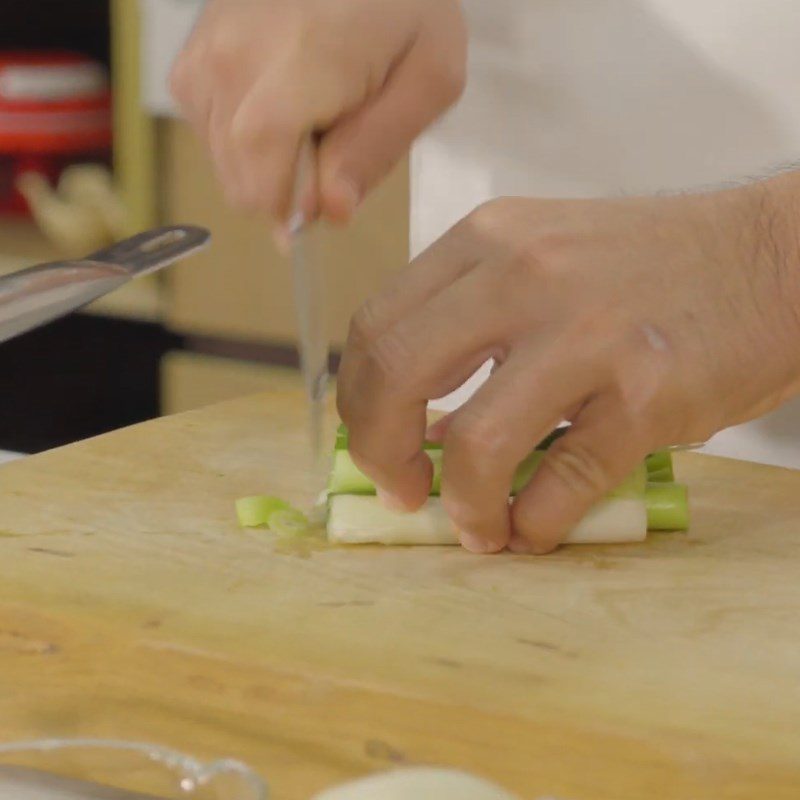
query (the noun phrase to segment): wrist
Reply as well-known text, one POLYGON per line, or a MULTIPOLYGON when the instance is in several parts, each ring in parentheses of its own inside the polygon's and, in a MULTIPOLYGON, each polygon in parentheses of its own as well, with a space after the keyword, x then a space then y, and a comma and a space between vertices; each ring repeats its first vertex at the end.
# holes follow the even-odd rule
POLYGON ((759 271, 766 271, 767 279, 773 281, 774 305, 768 312, 776 322, 782 334, 779 338, 786 350, 785 365, 788 369, 790 383, 786 390, 790 396, 800 391, 800 171, 792 171, 752 185, 753 198, 755 247, 752 267, 759 271))
POLYGON ((764 234, 769 237, 772 246, 776 248, 776 254, 794 272, 800 272, 800 170, 779 175, 760 184, 763 196, 761 204, 761 224, 764 234))

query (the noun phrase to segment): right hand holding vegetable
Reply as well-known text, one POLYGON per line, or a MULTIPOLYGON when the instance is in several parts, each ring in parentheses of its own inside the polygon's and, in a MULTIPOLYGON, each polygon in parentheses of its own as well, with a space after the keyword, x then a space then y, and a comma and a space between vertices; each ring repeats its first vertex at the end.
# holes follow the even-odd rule
POLYGON ((306 134, 318 134, 318 195, 305 198, 306 211, 338 222, 348 221, 367 192, 404 156, 414 139, 460 96, 465 81, 466 31, 458 0, 211 0, 174 68, 171 88, 185 115, 208 144, 229 201, 238 206, 266 212, 282 225, 287 221, 300 146, 306 134))

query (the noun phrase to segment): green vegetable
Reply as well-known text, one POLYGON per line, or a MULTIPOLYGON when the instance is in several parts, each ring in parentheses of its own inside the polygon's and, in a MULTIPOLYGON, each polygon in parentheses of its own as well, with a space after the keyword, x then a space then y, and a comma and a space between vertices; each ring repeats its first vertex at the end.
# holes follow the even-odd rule
MULTIPOLYGON (((334 455, 334 461, 328 488, 329 494, 374 495, 376 491, 374 483, 355 465, 347 450, 337 449, 334 455)), ((511 489, 511 495, 517 494, 529 481, 545 456, 544 450, 534 450, 519 466, 514 477, 511 489)), ((643 463, 610 495, 614 496, 625 496, 640 495, 644 492, 647 479, 647 472, 643 463)), ((426 450, 433 464, 434 472, 430 495, 440 495, 443 450, 426 450)))
POLYGON ((245 527, 256 527, 268 525, 270 516, 276 511, 292 509, 290 504, 276 497, 259 495, 244 497, 237 500, 235 504, 237 516, 240 526, 245 527))
POLYGON ((646 463, 648 474, 648 481, 653 482, 670 482, 674 481, 674 476, 672 456, 671 451, 657 451, 647 457, 646 463))
POLYGON ((683 531, 688 529, 689 523, 688 489, 686 485, 678 483, 647 483, 645 501, 647 509, 648 530, 683 531))
POLYGON ((296 509, 292 508, 275 510, 269 517, 268 523, 270 530, 282 536, 301 536, 307 534, 311 527, 308 519, 303 513, 296 509))
MULTIPOLYGON (((439 497, 430 497, 418 512, 406 514, 386 509, 377 497, 366 495, 338 495, 330 498, 327 529, 329 541, 341 544, 430 545, 458 545, 458 537, 439 497)), ((611 498, 598 502, 568 535, 566 544, 600 544, 642 542, 647 537, 647 513, 641 496, 611 498)))
MULTIPOLYGON (((443 452, 440 445, 425 442, 425 451, 433 464, 434 472, 430 498, 420 511, 413 514, 402 514, 385 509, 375 497, 375 485, 355 465, 347 449, 349 442, 346 428, 341 426, 338 433, 333 467, 329 484, 328 534, 331 541, 343 543, 428 544, 456 544, 456 536, 438 497, 440 493, 443 452)), ((640 541, 645 538, 647 530, 686 530, 689 524, 688 491, 685 485, 675 483, 671 451, 659 451, 650 455, 628 478, 593 509, 569 536, 567 543, 640 541)), ((546 454, 546 450, 570 428, 563 427, 556 430, 522 461, 516 471, 511 489, 512 496, 519 492, 532 478, 546 454)))
POLYGON ((286 536, 295 536, 307 533, 310 528, 310 523, 304 514, 279 498, 271 496, 252 496, 241 498, 235 502, 238 522, 243 527, 256 527, 265 526, 274 532, 286 536))

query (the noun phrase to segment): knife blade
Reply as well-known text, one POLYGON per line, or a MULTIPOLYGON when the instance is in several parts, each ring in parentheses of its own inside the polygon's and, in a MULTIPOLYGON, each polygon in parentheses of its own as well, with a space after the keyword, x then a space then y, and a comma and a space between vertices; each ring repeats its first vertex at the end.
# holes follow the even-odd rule
POLYGON ((290 240, 295 302, 298 325, 300 362, 308 401, 309 415, 309 439, 312 455, 316 463, 320 463, 324 436, 325 403, 329 378, 330 342, 327 327, 325 292, 325 279, 316 228, 306 214, 303 205, 303 198, 315 174, 315 150, 313 137, 308 136, 301 146, 293 194, 292 211, 288 226, 290 240))
POLYGON ((144 232, 88 256, 84 259, 39 264, 17 272, 0 276, 0 343, 37 328, 79 309, 136 278, 151 274, 205 246, 211 237, 207 230, 194 226, 171 226, 144 232))

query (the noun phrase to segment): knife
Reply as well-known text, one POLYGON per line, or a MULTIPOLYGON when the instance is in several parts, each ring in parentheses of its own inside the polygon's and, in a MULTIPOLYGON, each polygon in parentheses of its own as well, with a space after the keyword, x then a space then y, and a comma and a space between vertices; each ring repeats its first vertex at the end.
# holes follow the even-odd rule
POLYGON ((79 260, 61 261, 38 265, 0 277, 0 343, 46 324, 81 308, 136 278, 150 274, 205 246, 211 237, 206 229, 190 226, 172 226, 142 233, 79 260))
POLYGON ((315 175, 315 149, 313 136, 307 136, 301 146, 293 192, 292 211, 288 226, 290 240, 295 302, 298 323, 300 362, 309 406, 309 438, 312 455, 316 463, 320 464, 324 434, 325 402, 329 377, 330 340, 328 335, 325 296, 325 277, 316 236, 317 231, 312 227, 313 220, 307 218, 303 205, 304 194, 315 175))

